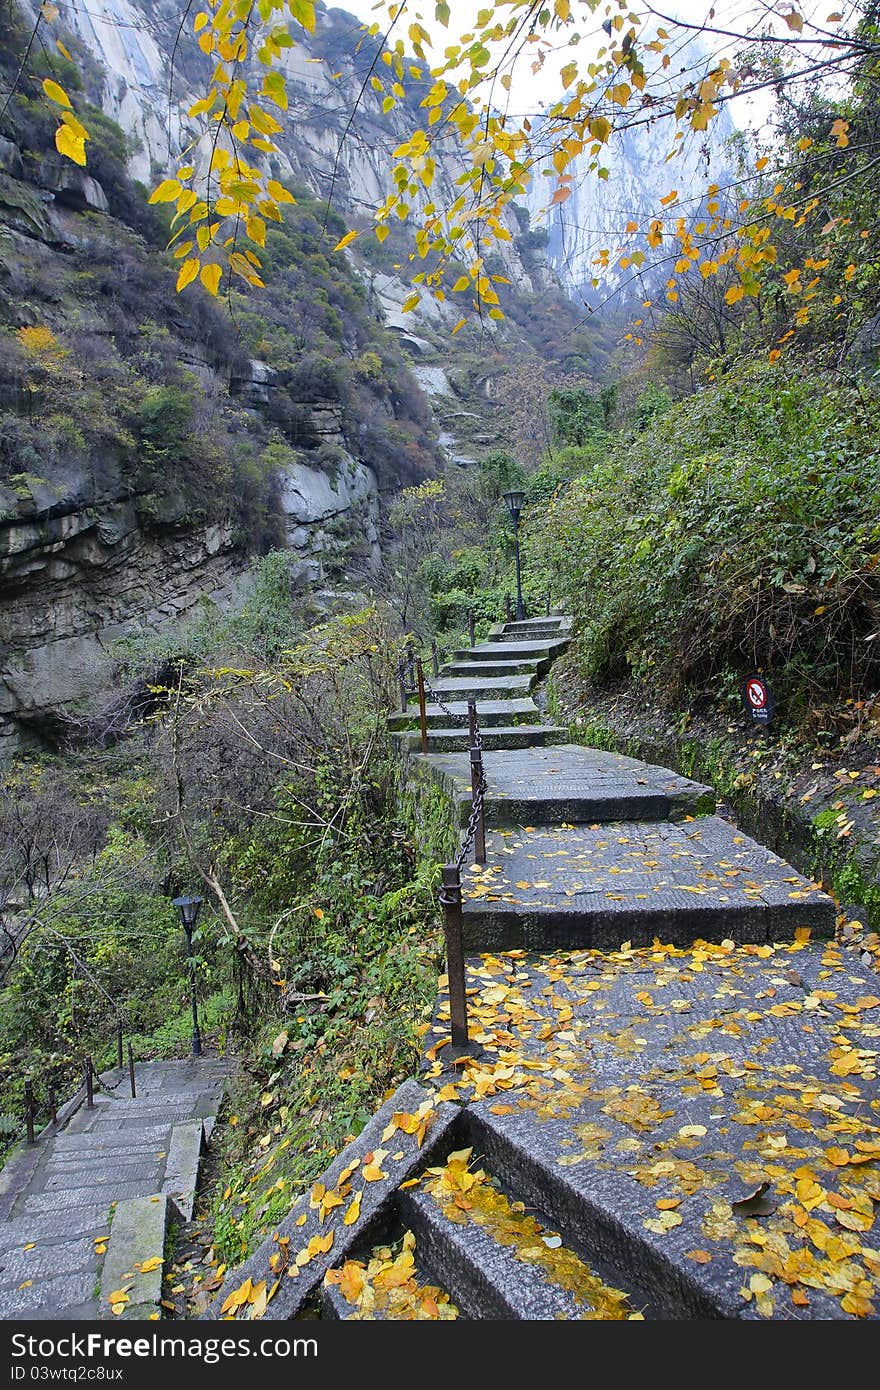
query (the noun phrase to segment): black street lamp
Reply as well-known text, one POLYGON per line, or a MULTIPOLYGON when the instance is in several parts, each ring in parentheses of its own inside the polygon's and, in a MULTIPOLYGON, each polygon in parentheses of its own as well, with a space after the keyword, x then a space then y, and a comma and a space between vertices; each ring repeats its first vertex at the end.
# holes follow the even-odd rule
POLYGON ((182 926, 186 936, 190 975, 190 991, 193 1027, 192 1040, 192 1055, 197 1056, 203 1055, 198 1022, 195 976, 192 943, 193 934, 203 898, 199 896, 181 896, 172 900, 172 904, 178 909, 182 926))
POLYGON ((514 526, 516 572, 517 594, 516 616, 517 622, 525 619, 525 612, 522 594, 519 536, 519 523, 520 513, 525 500, 525 494, 521 491, 511 491, 504 494, 503 498, 508 508, 514 526))

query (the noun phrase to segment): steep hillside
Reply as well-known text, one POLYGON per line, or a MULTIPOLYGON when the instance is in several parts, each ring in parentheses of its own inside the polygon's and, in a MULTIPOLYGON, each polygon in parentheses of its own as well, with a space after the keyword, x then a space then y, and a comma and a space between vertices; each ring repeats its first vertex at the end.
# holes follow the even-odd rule
MULTIPOLYGON (((419 378, 431 397, 448 459, 469 462, 497 444, 506 418, 497 383, 509 364, 521 361, 558 362, 563 369, 596 375, 614 342, 614 333, 587 329, 544 255, 545 234, 530 232, 528 210, 522 205, 506 221, 512 240, 499 245, 492 268, 510 281, 501 299, 506 319, 475 324, 450 338, 459 315, 453 305, 439 305, 427 296, 417 312, 401 312, 409 293, 411 242, 407 229, 397 226, 381 248, 371 236, 360 240, 346 252, 411 362, 432 368, 419 378)), ((424 89, 416 80, 403 102, 387 114, 369 80, 380 42, 367 36, 363 21, 339 9, 318 6, 316 32, 310 36, 298 29, 296 44, 283 55, 289 102, 271 173, 309 190, 312 197, 328 201, 348 227, 370 227, 374 206, 387 192, 393 149, 424 116, 418 105, 424 89)), ((204 90, 208 64, 190 32, 177 41, 181 12, 173 0, 117 0, 101 14, 73 9, 64 16, 74 36, 71 50, 82 70, 90 98, 123 127, 129 140, 131 175, 151 185, 176 165, 198 125, 185 114, 204 90)), ((437 177, 431 196, 453 202, 461 164, 447 137, 436 140, 437 177)))
MULTIPOLYGON (((0 740, 6 748, 59 738, 77 706, 90 702, 111 676, 107 653, 115 638, 173 623, 206 598, 225 605, 240 586, 249 556, 282 546, 292 551, 291 581, 331 581, 368 572, 377 565, 381 496, 433 472, 438 460, 427 404, 377 315, 368 290, 342 257, 328 257, 319 240, 324 214, 305 191, 269 242, 270 288, 245 302, 219 306, 200 290, 176 297, 172 264, 163 252, 168 230, 127 172, 129 145, 123 133, 78 91, 75 98, 92 129, 89 168, 83 172, 54 153, 52 120, 39 91, 45 62, 36 55, 3 112, 0 133, 0 740)), ((27 39, 27 26, 4 15, 0 35, 0 87, 11 89, 27 39)), ((329 231, 338 240, 343 224, 331 214, 329 231)), ((76 75, 71 64, 63 78, 74 88, 76 75)))

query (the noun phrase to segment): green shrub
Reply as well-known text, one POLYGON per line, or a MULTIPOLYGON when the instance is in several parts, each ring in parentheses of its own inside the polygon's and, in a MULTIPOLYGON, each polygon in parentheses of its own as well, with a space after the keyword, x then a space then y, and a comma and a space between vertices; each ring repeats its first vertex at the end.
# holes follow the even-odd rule
POLYGON ((580 624, 584 674, 601 683, 633 678, 671 696, 697 684, 757 667, 773 680, 792 713, 823 694, 858 694, 875 687, 879 671, 874 635, 880 622, 880 583, 876 571, 880 534, 880 400, 818 367, 789 372, 760 361, 739 366, 701 392, 653 418, 637 435, 612 439, 605 461, 588 467, 529 527, 526 547, 533 566, 551 569, 580 624))

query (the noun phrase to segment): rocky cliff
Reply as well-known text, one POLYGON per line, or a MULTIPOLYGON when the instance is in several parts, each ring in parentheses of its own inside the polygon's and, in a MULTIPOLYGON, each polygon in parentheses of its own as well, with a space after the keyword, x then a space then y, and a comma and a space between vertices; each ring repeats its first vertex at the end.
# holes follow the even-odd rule
MULTIPOLYGON (((0 122, 0 752, 53 741, 109 685, 116 639, 168 629, 209 601, 224 608, 246 587, 250 557, 272 548, 288 548, 292 585, 327 586, 368 577, 379 562, 381 496, 434 470, 437 460, 428 405, 381 321, 376 301, 343 256, 330 259, 318 246, 323 210, 305 195, 270 240, 274 279, 265 294, 219 306, 201 292, 176 297, 172 264, 162 251, 168 233, 129 174, 141 155, 81 89, 93 135, 88 170, 80 170, 54 153, 52 117, 39 97, 39 64, 21 81, 0 122)), ((11 89, 28 28, 4 18, 0 42, 0 89, 11 89)), ((96 96, 107 75, 84 64, 83 77, 96 96)), ((344 224, 334 215, 326 232, 332 246, 344 224)))
MULTIPOLYGON (((604 303, 619 289, 631 287, 630 298, 643 299, 642 287, 655 285, 661 273, 664 281, 668 272, 651 270, 664 254, 652 252, 643 235, 651 220, 665 212, 660 200, 675 191, 678 200, 672 211, 692 222, 698 219, 706 188, 713 182, 721 185, 728 181, 733 163, 727 144, 735 129, 727 107, 722 107, 708 131, 676 141, 667 121, 636 123, 626 132, 613 135, 601 153, 601 165, 608 173, 603 178, 589 168, 590 156, 582 153, 571 162, 571 194, 561 205, 549 206, 556 179, 536 177, 529 187, 526 201, 533 228, 546 230, 548 263, 572 297, 593 307, 604 303), (638 287, 631 272, 621 272, 615 264, 621 251, 631 243, 625 227, 633 220, 643 230, 635 245, 649 256, 638 287), (602 251, 609 253, 610 265, 604 269, 599 259, 602 251)), ((541 126, 538 121, 535 133, 539 143, 541 126)))

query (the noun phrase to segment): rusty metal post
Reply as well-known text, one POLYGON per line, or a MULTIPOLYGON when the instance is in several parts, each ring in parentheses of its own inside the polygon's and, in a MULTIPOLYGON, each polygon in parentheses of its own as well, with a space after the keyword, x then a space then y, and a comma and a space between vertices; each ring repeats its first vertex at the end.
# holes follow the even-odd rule
POLYGON ((460 873, 457 863, 443 866, 440 902, 444 910, 444 926, 450 1011, 452 1046, 465 1048, 468 1044, 468 1032, 460 873))
POLYGON ((425 755, 428 751, 428 744, 425 687, 424 676, 421 657, 417 657, 416 662, 416 669, 421 745, 421 752, 425 755))
POLYGON ((54 1087, 49 1086, 47 1096, 47 1102, 51 1120, 53 1123, 57 1122, 57 1111, 56 1096, 54 1087))
POLYGON ((408 694, 406 680, 406 668, 405 663, 402 659, 398 665, 398 671, 401 705, 401 710, 405 713, 407 709, 408 701, 408 694))
POLYGON ((84 1075, 86 1091, 86 1102, 87 1108, 94 1108, 94 1096, 93 1083, 94 1077, 92 1060, 90 1056, 86 1056, 84 1071, 84 1075))
POLYGON ((477 714, 475 697, 469 696, 467 700, 468 726, 468 739, 469 747, 475 746, 477 742, 477 714))
POLYGON ((123 1026, 121 1020, 117 1024, 117 1068, 121 1071, 124 1065, 123 1040, 123 1026))
POLYGON ((469 640, 471 648, 475 646, 475 618, 474 611, 472 608, 468 610, 468 624, 469 640))
POLYGON ((131 1097, 136 1099, 135 1071, 134 1066, 134 1061, 131 1042, 128 1042, 128 1061, 130 1084, 131 1097))
POLYGON ((432 670, 435 680, 439 675, 439 660, 436 640, 431 640, 432 670))
POLYGON ((35 1143, 35 1128, 34 1123, 35 1107, 32 1082, 28 1079, 24 1084, 25 1110, 27 1141, 31 1145, 35 1143))
POLYGON ((508 624, 512 619, 512 600, 510 594, 505 594, 505 620, 508 624))
POLYGON ((551 611, 551 593, 548 587, 546 598, 546 615, 549 619, 551 611))

